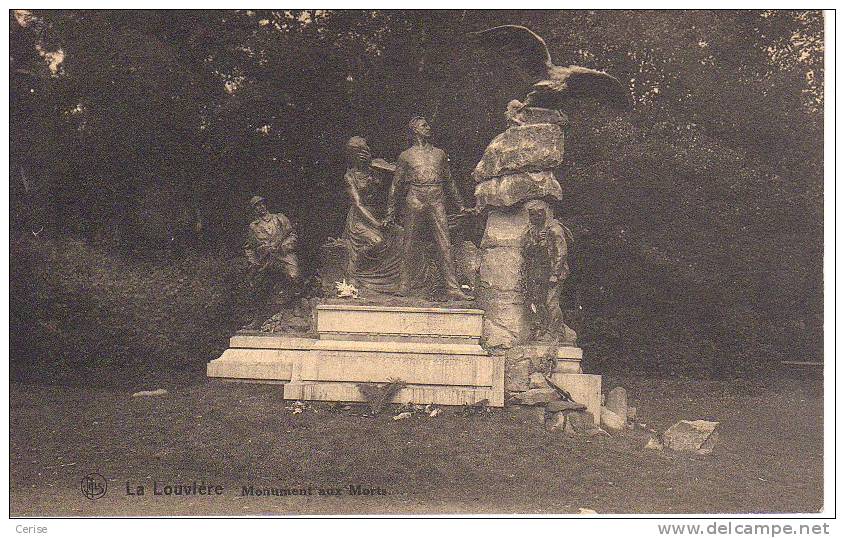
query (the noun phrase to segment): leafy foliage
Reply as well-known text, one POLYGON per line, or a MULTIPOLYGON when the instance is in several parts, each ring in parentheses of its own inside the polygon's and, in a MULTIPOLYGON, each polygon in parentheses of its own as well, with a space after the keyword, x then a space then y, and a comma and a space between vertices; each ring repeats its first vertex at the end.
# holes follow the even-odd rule
POLYGON ((372 414, 377 415, 381 413, 387 404, 391 402, 401 389, 407 385, 404 381, 397 379, 389 379, 387 383, 382 384, 370 383, 356 383, 356 387, 369 404, 372 414))

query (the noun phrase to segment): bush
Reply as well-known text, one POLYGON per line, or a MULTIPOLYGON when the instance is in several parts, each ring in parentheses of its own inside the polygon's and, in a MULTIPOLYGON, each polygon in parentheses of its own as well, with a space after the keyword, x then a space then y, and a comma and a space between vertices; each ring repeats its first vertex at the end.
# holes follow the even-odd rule
POLYGON ((148 365, 158 367, 178 367, 207 360, 211 354, 225 347, 228 334, 243 321, 237 318, 244 306, 238 298, 239 278, 244 270, 243 264, 214 253, 190 253, 171 263, 132 259, 74 238, 50 238, 25 235, 11 243, 11 354, 13 370, 22 376, 27 370, 54 367, 148 365))

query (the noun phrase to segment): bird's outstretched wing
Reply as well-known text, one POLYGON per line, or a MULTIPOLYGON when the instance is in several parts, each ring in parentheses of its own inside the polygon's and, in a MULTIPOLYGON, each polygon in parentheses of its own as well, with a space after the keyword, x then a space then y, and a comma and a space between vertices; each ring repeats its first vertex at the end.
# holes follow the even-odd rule
POLYGON ((578 66, 572 65, 568 67, 572 73, 569 78, 567 84, 572 94, 578 96, 582 95, 599 98, 608 102, 629 105, 630 95, 625 86, 615 77, 605 72, 578 66))
POLYGON ((491 48, 499 52, 509 53, 517 58, 521 64, 525 68, 533 75, 540 77, 548 77, 548 71, 553 65, 547 45, 541 37, 526 27, 517 25, 503 25, 476 32, 472 32, 468 34, 471 41, 491 48))
POLYGON ((605 72, 574 65, 566 67, 554 67, 551 80, 538 82, 534 87, 532 105, 556 109, 561 106, 564 101, 584 97, 593 98, 609 104, 623 108, 630 107, 630 94, 626 87, 615 77, 605 72))

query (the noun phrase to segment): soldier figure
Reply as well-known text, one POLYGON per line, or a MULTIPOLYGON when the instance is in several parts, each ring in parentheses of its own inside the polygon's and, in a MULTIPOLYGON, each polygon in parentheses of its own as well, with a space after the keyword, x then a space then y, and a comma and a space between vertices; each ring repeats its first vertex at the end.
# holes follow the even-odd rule
POLYGON ((563 318, 560 302, 562 285, 569 273, 567 258, 567 239, 571 240, 571 232, 552 216, 548 203, 538 200, 532 200, 525 204, 529 218, 529 232, 526 245, 525 259, 528 265, 525 286, 529 302, 536 311, 535 336, 542 340, 553 340, 564 332, 563 318))
POLYGON ((448 297, 455 300, 471 300, 472 298, 461 291, 456 277, 451 248, 445 202, 444 188, 459 207, 462 214, 473 211, 466 208, 451 176, 448 158, 445 152, 430 143, 431 129, 425 118, 417 116, 410 120, 409 127, 414 140, 412 147, 400 154, 394 179, 389 192, 386 222, 391 222, 395 219, 397 190, 407 186, 405 200, 403 257, 401 266, 399 295, 410 294, 410 274, 413 244, 425 219, 429 219, 434 235, 434 239, 441 256, 448 297))
POLYGON ((250 203, 257 217, 249 226, 248 237, 244 247, 244 252, 251 266, 251 279, 253 287, 263 284, 273 288, 282 280, 286 280, 288 284, 299 285, 300 273, 297 257, 294 251, 296 244, 296 238, 289 220, 286 216, 280 213, 270 213, 266 204, 266 199, 260 196, 252 196, 250 203))

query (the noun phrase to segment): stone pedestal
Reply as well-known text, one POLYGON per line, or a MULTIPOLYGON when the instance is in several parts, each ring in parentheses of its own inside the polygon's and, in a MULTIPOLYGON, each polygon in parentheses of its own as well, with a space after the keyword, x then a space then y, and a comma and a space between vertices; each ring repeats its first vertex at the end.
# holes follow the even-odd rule
POLYGON ((520 208, 496 209, 490 211, 481 244, 481 260, 478 285, 476 292, 479 305, 485 312, 483 334, 484 343, 488 348, 499 347, 509 348, 526 340, 530 333, 530 324, 527 313, 522 285, 524 266, 522 248, 528 232, 528 219, 527 210, 520 208))
POLYGON ((580 348, 572 346, 562 346, 557 349, 556 363, 551 373, 565 373, 578 374, 582 373, 581 362, 583 356, 583 352, 580 348))
POLYGON ((336 304, 324 304, 316 306, 316 325, 320 340, 358 340, 392 342, 419 342, 426 341, 444 344, 473 344, 478 346, 482 329, 484 314, 482 310, 467 308, 446 308, 336 304))
POLYGON ((550 350, 549 344, 531 343, 516 346, 504 353, 505 363, 505 390, 512 392, 524 391, 529 389, 530 376, 534 373, 548 373, 550 368, 549 361, 556 362, 551 368, 552 373, 570 373, 577 374, 582 372, 581 365, 583 353, 580 348, 572 346, 556 346, 555 350, 550 350))
POLYGON ((570 393, 574 401, 586 405, 588 410, 592 415, 597 426, 600 422, 601 410, 601 375, 553 372, 551 376, 552 380, 556 385, 570 393))
POLYGON ((230 349, 207 366, 208 376, 254 382, 284 383, 284 398, 290 400, 365 401, 356 383, 385 383, 392 379, 403 380, 407 385, 392 398, 395 403, 462 405, 487 400, 489 406, 504 406, 504 361, 502 357, 489 356, 480 345, 484 312, 476 309, 346 305, 318 305, 316 312, 317 338, 294 338, 270 335, 234 335, 230 341, 230 349))

